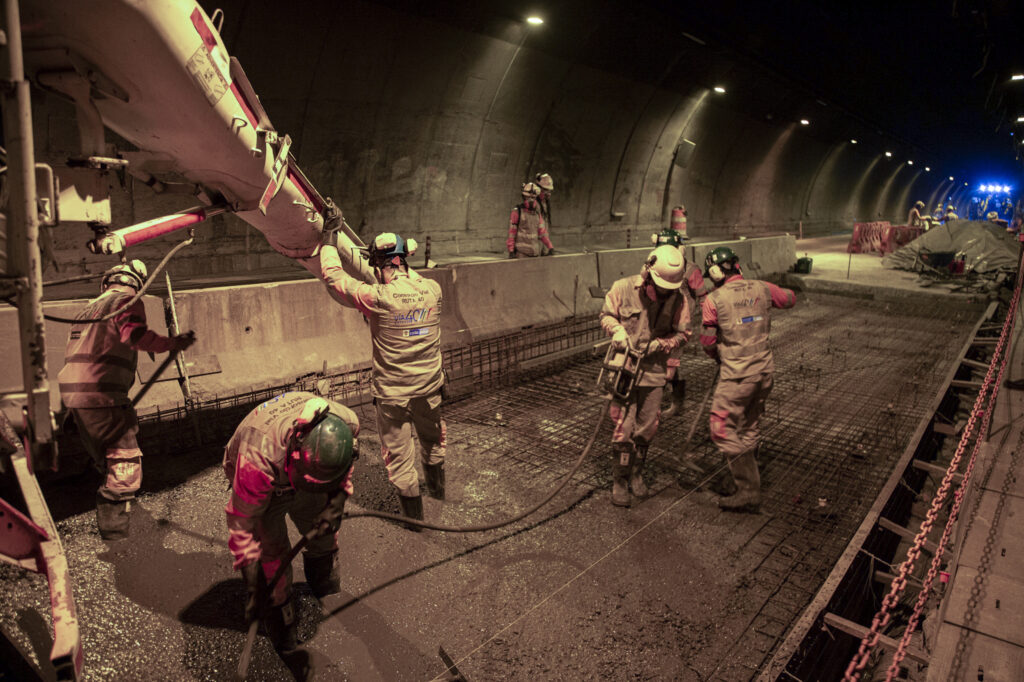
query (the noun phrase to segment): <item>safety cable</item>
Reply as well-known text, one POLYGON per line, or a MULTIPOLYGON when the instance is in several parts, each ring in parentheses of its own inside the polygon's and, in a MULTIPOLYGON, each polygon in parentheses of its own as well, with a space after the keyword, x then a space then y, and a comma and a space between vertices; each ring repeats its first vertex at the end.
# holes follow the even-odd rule
MULTIPOLYGON (((179 243, 167 253, 133 297, 125 304, 116 310, 97 318, 75 319, 43 314, 44 320, 68 324, 92 324, 106 321, 119 315, 136 303, 144 294, 172 257, 182 248, 194 243, 194 235, 190 235, 189 238, 179 243)), ((18 308, 17 303, 8 296, 1 299, 13 307, 18 308)))

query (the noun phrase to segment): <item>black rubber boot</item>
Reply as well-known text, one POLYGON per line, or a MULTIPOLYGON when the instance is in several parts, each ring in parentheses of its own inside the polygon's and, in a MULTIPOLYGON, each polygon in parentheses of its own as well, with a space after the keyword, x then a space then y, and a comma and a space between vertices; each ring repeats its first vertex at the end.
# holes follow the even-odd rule
POLYGON ((686 379, 674 378, 669 385, 671 390, 667 392, 667 398, 661 410, 660 418, 664 420, 678 413, 682 406, 685 398, 686 390, 686 379))
POLYGON ((755 456, 758 448, 754 448, 729 460, 729 468, 736 483, 738 491, 730 496, 720 498, 718 502, 720 508, 731 511, 757 513, 760 508, 761 500, 759 472, 755 456))
POLYGON ((113 501, 97 493, 96 504, 96 510, 97 526, 102 539, 112 541, 125 539, 129 537, 130 531, 130 500, 113 501))
POLYGON ((282 655, 296 651, 298 648, 297 629, 292 601, 290 599, 280 606, 272 606, 268 609, 264 624, 269 638, 276 651, 282 655))
POLYGON ((433 498, 441 500, 445 500, 445 474, 442 462, 434 465, 424 464, 424 469, 426 480, 427 493, 433 498))
POLYGON ((632 494, 638 497, 645 497, 650 493, 642 476, 648 449, 646 445, 637 445, 632 461, 629 484, 632 494))
MULTIPOLYGON (((399 495, 402 511, 405 516, 417 520, 424 520, 422 496, 408 497, 399 495)), ((423 528, 417 525, 406 524, 406 528, 415 532, 421 532, 423 528)))
POLYGON ((303 562, 306 581, 314 595, 319 599, 331 594, 337 594, 340 590, 340 579, 336 563, 337 550, 328 554, 312 557, 307 552, 303 552, 303 562))

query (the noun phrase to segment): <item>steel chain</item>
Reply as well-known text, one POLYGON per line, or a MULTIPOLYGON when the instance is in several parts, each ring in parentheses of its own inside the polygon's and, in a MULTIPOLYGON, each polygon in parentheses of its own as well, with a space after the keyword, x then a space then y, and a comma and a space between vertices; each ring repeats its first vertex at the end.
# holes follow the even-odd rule
MULTIPOLYGON (((992 360, 956 450, 929 510, 912 545, 908 548, 906 557, 879 610, 873 618, 871 628, 863 637, 857 652, 848 665, 844 675, 844 682, 853 682, 859 680, 872 651, 877 645, 882 630, 891 620, 890 610, 895 606, 906 586, 909 575, 913 569, 952 484, 952 480, 981 415, 985 430, 979 430, 977 441, 961 484, 961 491, 968 482, 984 432, 989 424, 995 396, 998 392, 998 385, 992 389, 998 363, 1000 381, 1004 371, 1007 357, 1000 359, 1012 330, 1021 293, 1024 269, 1024 256, 1018 264, 1018 277, 999 340, 993 353, 992 360), (989 390, 993 391, 992 399, 985 405, 989 390)), ((906 645, 902 640, 896 652, 890 672, 899 665, 906 653, 906 645)), ((933 560, 933 565, 929 570, 930 579, 934 581, 935 564, 933 560)), ((957 510, 962 494, 958 494, 953 508, 957 510)), ((904 637, 908 644, 911 631, 909 625, 904 637)), ((914 615, 919 619, 920 609, 916 605, 914 615)), ((944 532, 943 540, 948 541, 948 532, 944 532)), ((941 545, 936 560, 942 556, 941 545)))

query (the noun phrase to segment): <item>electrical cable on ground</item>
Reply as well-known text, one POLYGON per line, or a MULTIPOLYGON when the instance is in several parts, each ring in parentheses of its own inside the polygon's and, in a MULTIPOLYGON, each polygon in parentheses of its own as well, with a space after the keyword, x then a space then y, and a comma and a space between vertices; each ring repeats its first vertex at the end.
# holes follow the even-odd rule
MULTIPOLYGON (((68 324, 91 324, 106 321, 119 315, 136 303, 144 294, 171 258, 182 248, 194 243, 194 235, 190 235, 189 238, 179 243, 167 253, 133 297, 127 303, 115 310, 98 318, 80 319, 62 317, 43 314, 44 320, 68 324)), ((16 309, 18 304, 12 299, 7 297, 1 299, 16 309)))

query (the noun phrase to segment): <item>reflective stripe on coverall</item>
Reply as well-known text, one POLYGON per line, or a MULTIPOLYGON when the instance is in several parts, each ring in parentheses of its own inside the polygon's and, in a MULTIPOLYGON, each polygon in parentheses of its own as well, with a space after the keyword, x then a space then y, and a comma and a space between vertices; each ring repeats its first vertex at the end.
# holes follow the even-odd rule
POLYGON ((373 369, 372 390, 377 408, 378 431, 381 438, 381 453, 388 470, 389 479, 402 496, 413 497, 418 494, 418 478, 415 468, 415 442, 411 431, 414 425, 424 452, 424 460, 432 464, 443 463, 446 453, 445 427, 440 411, 441 393, 444 379, 440 346, 440 315, 442 296, 440 284, 409 269, 406 273, 396 268, 390 282, 371 285, 356 280, 344 272, 336 247, 324 246, 321 250, 321 266, 326 283, 333 288, 343 303, 359 310, 370 322, 373 351, 373 369))
MULTIPOLYGON (((238 569, 259 560, 266 579, 271 580, 291 547, 284 518, 290 516, 298 531, 303 534, 310 530, 315 518, 327 504, 328 494, 296 490, 291 486, 285 467, 288 434, 307 401, 319 397, 309 392, 288 392, 271 399, 251 411, 238 426, 225 449, 223 464, 225 474, 232 483, 231 497, 225 509, 229 531, 229 548, 234 558, 234 568, 238 569)), ((331 553, 337 549, 336 532, 315 538, 307 543, 305 553, 314 558, 331 553)), ((354 438, 358 437, 359 423, 354 411, 329 399, 330 413, 340 417, 349 425, 354 438)), ((279 605, 287 601, 291 588, 292 574, 290 566, 274 590, 272 604, 279 605)), ((352 477, 353 466, 337 485, 348 497, 353 494, 352 477)))

